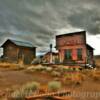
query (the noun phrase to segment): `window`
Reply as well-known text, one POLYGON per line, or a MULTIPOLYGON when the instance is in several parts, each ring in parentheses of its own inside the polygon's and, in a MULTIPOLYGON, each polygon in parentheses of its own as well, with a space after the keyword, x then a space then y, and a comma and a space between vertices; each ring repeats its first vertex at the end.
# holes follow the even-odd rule
POLYGON ((78 60, 82 60, 82 49, 80 48, 81 49, 77 49, 77 54, 78 60))
POLYGON ((72 50, 70 49, 66 50, 65 51, 65 59, 71 60, 72 58, 72 50))

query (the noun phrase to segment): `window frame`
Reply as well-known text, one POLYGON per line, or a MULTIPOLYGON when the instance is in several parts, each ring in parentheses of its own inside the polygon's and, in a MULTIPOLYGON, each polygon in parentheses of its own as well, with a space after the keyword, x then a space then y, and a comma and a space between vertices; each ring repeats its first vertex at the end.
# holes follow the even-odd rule
POLYGON ((67 49, 65 50, 65 54, 64 58, 67 60, 72 60, 72 49, 67 49))
POLYGON ((78 48, 77 51, 77 58, 78 60, 82 60, 83 59, 82 56, 83 49, 82 48, 78 48))

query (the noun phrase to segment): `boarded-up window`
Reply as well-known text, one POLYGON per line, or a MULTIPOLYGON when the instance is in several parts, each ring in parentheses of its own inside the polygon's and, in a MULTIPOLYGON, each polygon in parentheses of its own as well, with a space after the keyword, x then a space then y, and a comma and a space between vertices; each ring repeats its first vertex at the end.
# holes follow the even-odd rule
POLYGON ((80 49, 77 49, 77 54, 78 60, 82 60, 82 48, 78 48, 80 49))
POLYGON ((67 49, 66 51, 65 49, 65 59, 71 60, 72 58, 72 50, 71 49, 67 49))

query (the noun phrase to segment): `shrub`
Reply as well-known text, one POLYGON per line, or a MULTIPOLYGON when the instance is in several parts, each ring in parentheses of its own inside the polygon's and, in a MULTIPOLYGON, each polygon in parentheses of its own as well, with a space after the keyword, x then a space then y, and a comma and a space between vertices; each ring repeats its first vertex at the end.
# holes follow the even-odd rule
POLYGON ((66 71, 69 72, 73 71, 73 68, 65 67, 63 69, 65 73, 66 71))
POLYGON ((39 67, 38 65, 35 69, 38 71, 42 71, 46 69, 44 66, 39 65, 39 67))
POLYGON ((64 72, 64 67, 60 65, 61 66, 57 66, 56 71, 58 71, 62 73, 64 72))
POLYGON ((52 67, 46 67, 46 71, 49 72, 53 71, 52 70, 52 67))
POLYGON ((56 77, 55 76, 53 80, 56 81, 60 81, 60 78, 56 77))
POLYGON ((66 79, 70 80, 70 78, 71 80, 73 76, 74 75, 69 73, 65 75, 66 79))
POLYGON ((29 83, 23 86, 22 88, 24 88, 24 90, 30 90, 34 91, 38 89, 39 89, 40 85, 40 84, 36 82, 32 82, 30 83, 29 83))
POLYGON ((36 82, 33 82, 29 83, 25 85, 21 86, 23 87, 15 91, 11 94, 11 98, 13 98, 15 100, 24 100, 26 96, 29 96, 33 94, 33 92, 39 89, 40 84, 36 82))
POLYGON ((38 66, 31 66, 26 69, 29 71, 33 71, 31 72, 36 71, 41 71, 46 70, 46 67, 45 67, 41 65, 36 65, 38 66))
POLYGON ((51 91, 56 91, 60 89, 61 87, 61 82, 56 81, 52 81, 48 83, 48 89, 51 91))
POLYGON ((52 71, 51 75, 54 77, 58 77, 62 74, 61 73, 56 71, 52 71))
POLYGON ((13 99, 14 100, 24 100, 26 95, 31 94, 30 92, 26 93, 27 92, 23 90, 25 89, 20 89, 15 91, 14 91, 9 98, 11 98, 8 100, 12 99, 11 100, 13 99))
POLYGON ((39 65, 36 66, 31 66, 27 68, 26 72, 31 72, 38 71, 42 71, 42 72, 44 71, 47 72, 45 71, 50 72, 54 69, 51 67, 39 65))
POLYGON ((80 71, 80 68, 78 68, 74 69, 78 72, 80 71))

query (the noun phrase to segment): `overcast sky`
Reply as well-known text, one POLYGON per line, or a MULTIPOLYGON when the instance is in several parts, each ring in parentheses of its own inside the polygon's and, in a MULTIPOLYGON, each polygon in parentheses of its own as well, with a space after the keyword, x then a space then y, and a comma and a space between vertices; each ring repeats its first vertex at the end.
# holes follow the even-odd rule
POLYGON ((100 54, 100 45, 99 47, 100 39, 100 0, 0 0, 0 44, 2 44, 6 39, 11 38, 19 40, 23 40, 32 42, 34 46, 36 46, 38 47, 37 51, 41 52, 48 51, 50 42, 51 43, 54 43, 55 37, 55 35, 70 32, 78 31, 82 30, 86 30, 87 32, 87 42, 92 46, 95 48, 95 54, 100 54))

